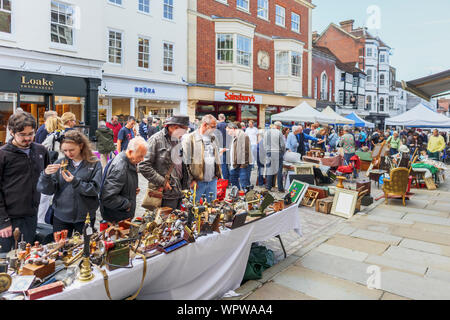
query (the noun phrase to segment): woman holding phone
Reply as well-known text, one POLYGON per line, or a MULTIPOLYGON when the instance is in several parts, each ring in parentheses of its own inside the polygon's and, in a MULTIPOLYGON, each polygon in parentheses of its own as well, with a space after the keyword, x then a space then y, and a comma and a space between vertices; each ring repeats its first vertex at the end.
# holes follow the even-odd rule
POLYGON ((102 173, 102 167, 97 158, 93 155, 89 140, 81 132, 74 130, 70 130, 65 133, 61 140, 61 151, 64 153, 65 157, 48 166, 41 175, 38 182, 37 189, 40 192, 47 195, 54 195, 53 202, 50 210, 54 211, 53 220, 53 232, 68 230, 68 236, 70 237, 74 230, 82 233, 83 226, 88 212, 90 213, 91 221, 95 221, 95 215, 99 204, 98 195, 100 189, 102 173))

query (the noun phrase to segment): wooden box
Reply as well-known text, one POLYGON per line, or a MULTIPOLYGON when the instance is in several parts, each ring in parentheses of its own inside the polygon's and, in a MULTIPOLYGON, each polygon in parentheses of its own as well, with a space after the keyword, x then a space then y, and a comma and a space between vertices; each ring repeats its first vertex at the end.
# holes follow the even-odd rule
POLYGON ((367 171, 369 168, 372 162, 370 161, 361 160, 360 163, 361 161, 360 170, 363 171, 367 171))
POLYGON ((366 190, 370 191, 368 193, 370 196, 371 192, 371 180, 367 179, 360 179, 362 180, 357 180, 356 186, 356 190, 362 187, 364 188, 361 190, 366 190))
POLYGON ((308 189, 309 190, 315 191, 319 193, 317 199, 322 199, 328 197, 328 193, 327 189, 321 188, 322 187, 313 186, 309 186, 308 189))
POLYGON ((30 300, 34 300, 42 298, 51 295, 62 292, 64 288, 64 285, 62 281, 58 281, 53 283, 52 283, 32 289, 26 290, 26 294, 30 300))
POLYGON ((44 265, 26 264, 23 267, 20 274, 23 275, 33 275, 41 279, 43 279, 54 272, 55 270, 55 260, 49 260, 49 261, 48 265, 44 265))
POLYGON ((299 165, 295 165, 295 174, 300 175, 314 175, 314 173, 313 166, 309 164, 297 164, 299 165))
POLYGON ((317 200, 316 205, 316 211, 319 212, 326 214, 329 214, 331 211, 332 206, 334 197, 328 197, 326 198, 317 200))

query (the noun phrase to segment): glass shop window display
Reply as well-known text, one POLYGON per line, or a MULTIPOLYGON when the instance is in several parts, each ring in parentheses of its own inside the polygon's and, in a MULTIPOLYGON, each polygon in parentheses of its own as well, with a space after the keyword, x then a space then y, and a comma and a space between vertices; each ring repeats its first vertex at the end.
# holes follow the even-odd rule
POLYGON ((17 95, 13 93, 4 93, 0 92, 0 145, 6 144, 7 130, 7 125, 9 117, 13 114, 17 104, 17 95))

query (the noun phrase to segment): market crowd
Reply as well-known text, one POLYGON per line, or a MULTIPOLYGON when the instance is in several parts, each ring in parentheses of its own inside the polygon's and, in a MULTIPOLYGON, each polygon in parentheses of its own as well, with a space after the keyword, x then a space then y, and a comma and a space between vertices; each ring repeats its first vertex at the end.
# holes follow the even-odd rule
POLYGON ((216 199, 219 179, 241 190, 251 187, 251 175, 253 170, 256 175, 256 184, 272 191, 277 183, 278 192, 284 192, 283 175, 283 162, 286 157, 297 154, 300 158, 313 148, 329 153, 341 148, 345 162, 349 162, 357 150, 370 150, 376 144, 387 141, 391 154, 397 153, 404 144, 412 154, 417 150, 420 154, 427 153, 430 158, 441 159, 446 157, 447 135, 436 130, 432 132, 416 130, 388 130, 327 126, 318 123, 283 126, 282 122, 276 122, 265 129, 258 129, 253 121, 243 122, 228 122, 222 113, 217 118, 208 114, 191 123, 188 116, 174 115, 163 122, 153 117, 144 118, 140 123, 131 115, 122 125, 115 116, 109 122, 101 121, 95 134, 96 139, 95 150, 88 138, 76 128, 77 119, 73 113, 67 112, 60 117, 55 111, 47 111, 44 116, 45 123, 38 128, 36 120, 31 114, 19 109, 8 120, 9 140, 0 150, 0 252, 9 252, 14 246, 13 231, 19 227, 25 242, 33 243, 38 223, 52 224, 54 232, 68 229, 70 236, 75 230, 81 233, 88 213, 94 226, 96 211, 100 208, 102 219, 113 223, 133 217, 137 206, 136 195, 143 191, 150 197, 162 193, 161 207, 181 208, 184 190, 189 189, 195 192, 196 203, 206 196, 209 201, 216 199), (138 172, 148 181, 148 190, 139 190, 138 172))

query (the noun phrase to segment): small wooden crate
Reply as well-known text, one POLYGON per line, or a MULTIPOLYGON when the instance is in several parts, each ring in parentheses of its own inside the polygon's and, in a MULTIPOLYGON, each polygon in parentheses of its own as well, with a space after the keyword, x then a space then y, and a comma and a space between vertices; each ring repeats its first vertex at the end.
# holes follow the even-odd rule
POLYGON ((334 197, 328 197, 326 198, 317 200, 316 205, 316 211, 319 212, 326 214, 329 214, 331 211, 332 206, 334 197))
POLYGON ((299 165, 295 165, 295 174, 300 175, 314 175, 314 170, 312 165, 308 164, 297 164, 299 165))

